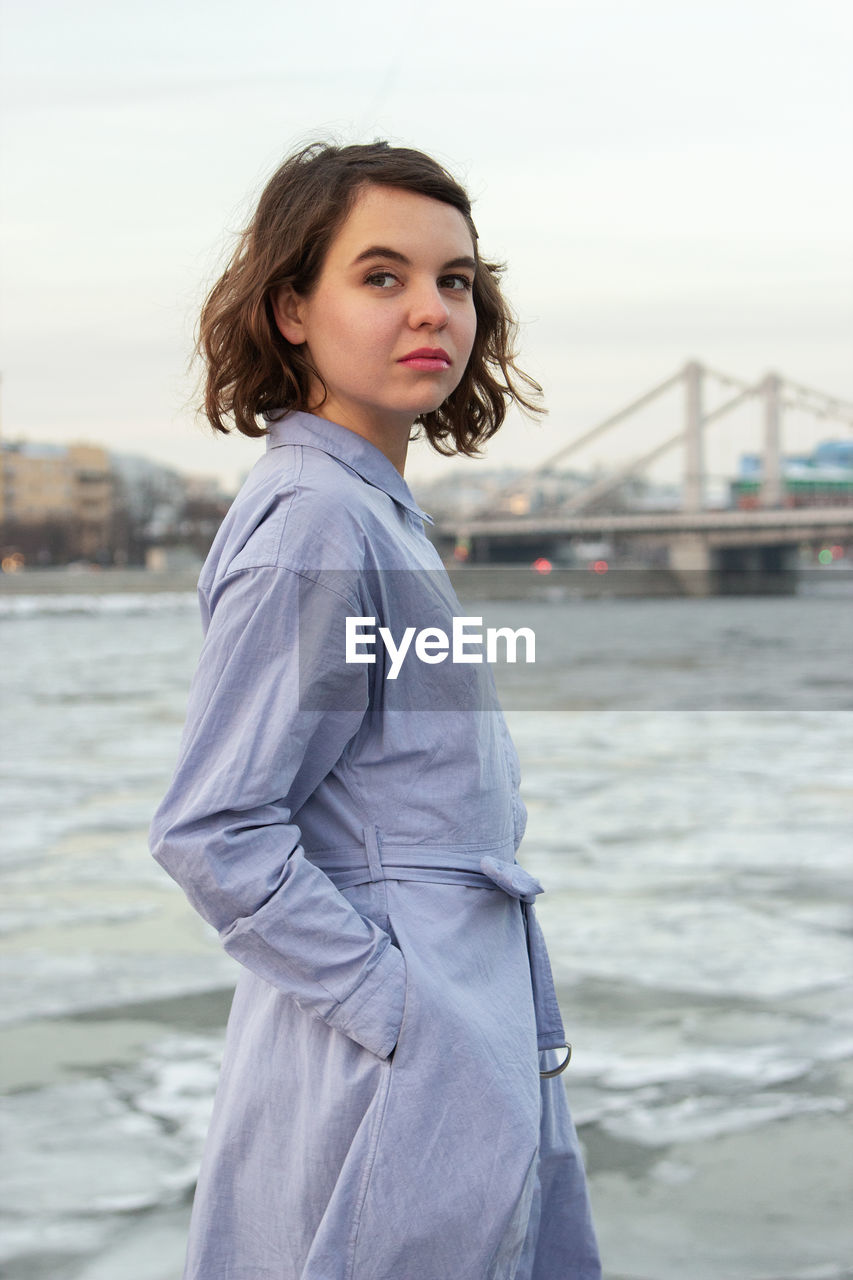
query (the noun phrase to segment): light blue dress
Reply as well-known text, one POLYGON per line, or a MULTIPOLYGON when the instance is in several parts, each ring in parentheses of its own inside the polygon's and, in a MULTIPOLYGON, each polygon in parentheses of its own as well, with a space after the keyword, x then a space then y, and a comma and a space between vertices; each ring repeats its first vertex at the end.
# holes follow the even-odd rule
POLYGON ((406 626, 450 628, 461 609, 405 482, 380 450, 342 426, 297 412, 270 421, 267 446, 222 525, 199 581, 205 635, 174 780, 152 823, 152 851, 242 966, 229 1019, 222 1068, 193 1208, 185 1280, 597 1280, 601 1275, 582 1166, 561 1077, 539 1077, 558 1063, 564 1038, 545 949, 531 903, 541 886, 514 861, 526 818, 518 793, 518 763, 486 663, 427 662, 410 652, 393 682, 385 646, 359 646, 376 662, 346 662, 346 617, 373 618, 398 640, 406 626))

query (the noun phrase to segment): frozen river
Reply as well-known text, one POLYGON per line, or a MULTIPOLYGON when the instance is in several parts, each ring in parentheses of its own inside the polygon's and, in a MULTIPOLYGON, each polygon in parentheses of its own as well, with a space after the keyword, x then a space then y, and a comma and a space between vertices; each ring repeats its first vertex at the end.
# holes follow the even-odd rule
MULTIPOLYGON (((519 857, 546 885, 538 912, 550 946, 574 1058, 564 1078, 585 1150, 607 1275, 613 1280, 832 1280, 853 1276, 853 857, 853 689, 853 596, 814 593, 803 597, 690 600, 555 599, 469 606, 489 624, 534 627, 538 662, 497 671, 523 770, 530 825, 519 857)), ((235 966, 147 852, 146 826, 169 778, 200 633, 193 595, 0 596, 2 706, 0 944, 4 989, 0 1018, 0 1126, 0 1272, 8 1280, 179 1280, 191 1193, 211 1102, 235 966)))

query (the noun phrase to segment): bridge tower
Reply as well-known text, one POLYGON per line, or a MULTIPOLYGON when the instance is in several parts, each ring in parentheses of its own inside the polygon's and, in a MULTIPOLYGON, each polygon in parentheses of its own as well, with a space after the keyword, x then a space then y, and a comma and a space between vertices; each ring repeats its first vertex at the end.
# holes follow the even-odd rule
POLYGON ((768 508, 779 508, 782 504, 781 438, 780 395, 782 380, 778 374, 770 372, 765 377, 761 385, 761 391, 764 401, 764 429, 763 478, 760 494, 760 506, 768 508))
POLYGON ((683 505, 686 512, 697 512, 703 509, 704 499, 703 415, 702 400, 704 367, 697 361, 691 360, 685 366, 683 373, 685 388, 685 461, 683 492, 683 505))

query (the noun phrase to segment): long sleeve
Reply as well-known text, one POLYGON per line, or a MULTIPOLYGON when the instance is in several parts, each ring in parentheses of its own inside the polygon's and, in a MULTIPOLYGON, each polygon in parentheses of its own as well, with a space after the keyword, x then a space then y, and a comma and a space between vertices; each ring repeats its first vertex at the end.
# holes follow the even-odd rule
POLYGON ((359 728, 368 703, 367 667, 342 663, 342 648, 330 637, 343 636, 345 615, 359 612, 343 593, 282 567, 260 567, 231 572, 211 600, 207 634, 190 693, 187 718, 174 779, 151 825, 151 847, 154 857, 183 888, 194 908, 217 929, 228 953, 304 1007, 379 1056, 388 1056, 397 1040, 405 995, 405 963, 387 934, 357 912, 323 872, 304 856, 299 828, 291 818, 332 769, 359 728))

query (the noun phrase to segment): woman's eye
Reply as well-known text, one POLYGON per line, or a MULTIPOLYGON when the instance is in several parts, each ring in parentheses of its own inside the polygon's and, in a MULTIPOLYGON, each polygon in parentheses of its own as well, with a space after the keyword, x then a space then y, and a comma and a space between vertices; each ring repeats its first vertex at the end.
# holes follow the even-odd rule
POLYGON ((473 283, 470 277, 460 274, 453 274, 441 278, 439 283, 442 288, 448 288, 453 291, 471 291, 473 283))
POLYGON ((366 279, 365 283, 381 288, 388 288, 397 283, 397 278, 391 271, 378 271, 370 274, 366 279))

